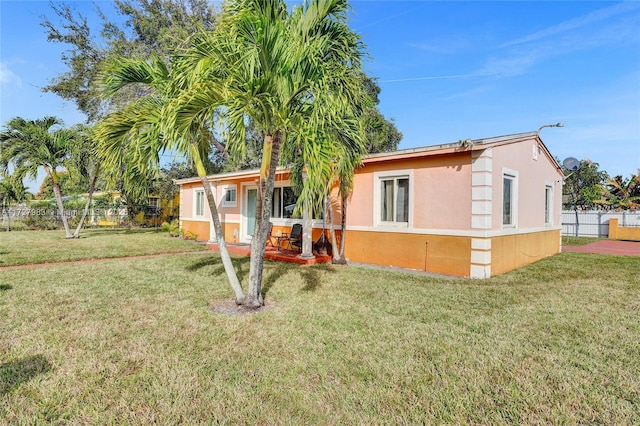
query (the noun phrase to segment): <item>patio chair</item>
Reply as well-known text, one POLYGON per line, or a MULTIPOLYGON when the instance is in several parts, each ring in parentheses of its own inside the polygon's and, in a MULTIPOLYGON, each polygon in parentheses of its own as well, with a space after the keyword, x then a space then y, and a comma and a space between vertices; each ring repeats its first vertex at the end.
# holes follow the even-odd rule
POLYGON ((302 252, 302 236, 303 228, 301 224, 294 224, 289 235, 283 240, 286 244, 285 250, 295 251, 302 252))
POLYGON ((269 222, 269 231, 266 242, 266 246, 270 246, 274 248, 279 249, 279 238, 277 235, 273 235, 273 223, 269 222), (274 241, 276 241, 276 244, 274 244, 274 241))

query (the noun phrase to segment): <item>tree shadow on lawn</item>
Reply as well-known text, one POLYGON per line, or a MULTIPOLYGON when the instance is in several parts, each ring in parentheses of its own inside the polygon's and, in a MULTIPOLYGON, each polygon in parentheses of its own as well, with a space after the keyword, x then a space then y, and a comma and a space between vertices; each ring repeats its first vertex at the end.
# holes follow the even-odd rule
POLYGON ((152 228, 124 228, 106 229, 96 228, 94 229, 83 229, 80 233, 80 238, 93 238, 106 235, 120 235, 143 234, 147 234, 160 233, 164 232, 160 229, 152 228))
MULTIPOLYGON (((262 286, 262 294, 265 298, 267 293, 277 281, 293 269, 299 273, 304 283, 304 287, 300 290, 306 292, 317 290, 321 286, 322 282, 321 272, 328 272, 335 273, 336 269, 331 264, 322 264, 302 266, 280 262, 273 262, 265 261, 264 268, 262 286)), ((185 269, 191 272, 213 265, 218 267, 214 269, 214 274, 226 274, 220 256, 214 256, 201 259, 196 261, 185 269)), ((233 264, 239 280, 242 282, 249 274, 250 257, 232 258, 233 264)))
POLYGON ((27 382, 40 374, 44 374, 51 370, 51 363, 42 355, 34 355, 7 362, 0 365, 0 396, 6 395, 23 383, 27 382))
POLYGON ((0 291, 5 291, 9 290, 13 288, 11 285, 7 284, 4 284, 0 285, 0 291))

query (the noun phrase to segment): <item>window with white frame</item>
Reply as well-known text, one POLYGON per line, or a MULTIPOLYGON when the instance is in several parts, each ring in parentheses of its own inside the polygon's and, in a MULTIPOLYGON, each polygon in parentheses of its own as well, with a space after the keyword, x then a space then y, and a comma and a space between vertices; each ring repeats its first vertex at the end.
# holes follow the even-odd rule
POLYGON ((194 193, 194 216, 197 217, 204 217, 204 201, 205 199, 204 190, 196 190, 194 193))
POLYGON ((545 208, 544 212, 545 218, 545 225, 552 225, 553 209, 553 187, 550 185, 545 185, 545 208))
POLYGON ((503 173, 503 225, 509 227, 515 227, 517 224, 517 173, 512 171, 507 171, 503 173))
POLYGON ((378 196, 376 201, 379 214, 379 224, 402 224, 409 225, 410 201, 410 178, 407 174, 397 176, 379 176, 379 189, 378 196))
POLYGON ((228 185, 223 188, 224 193, 222 200, 222 207, 237 207, 237 185, 228 185))
POLYGON ((274 188, 272 203, 272 218, 293 218, 293 214, 297 201, 298 197, 295 193, 292 187, 288 186, 278 187, 274 188))

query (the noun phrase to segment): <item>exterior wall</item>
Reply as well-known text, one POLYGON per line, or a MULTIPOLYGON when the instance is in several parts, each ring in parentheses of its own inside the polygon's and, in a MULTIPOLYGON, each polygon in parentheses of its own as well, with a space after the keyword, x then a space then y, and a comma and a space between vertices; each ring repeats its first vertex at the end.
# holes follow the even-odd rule
POLYGON ((409 228, 432 229, 452 229, 456 230, 469 229, 469 220, 471 209, 471 156, 469 151, 444 155, 437 155, 411 159, 391 159, 381 162, 368 162, 355 173, 353 192, 347 208, 347 224, 350 229, 358 229, 374 227, 373 231, 394 231, 375 224, 375 216, 379 207, 374 205, 375 191, 379 191, 379 184, 375 180, 376 173, 411 172, 410 199, 413 207, 410 216, 409 228))
POLYGON ((469 230, 471 210, 471 155, 469 151, 415 158, 386 159, 367 162, 355 175, 353 193, 347 207, 347 240, 345 254, 350 261, 423 270, 434 273, 468 277, 470 272, 471 240, 470 236, 459 236, 447 235, 469 230), (377 208, 375 192, 380 190, 378 175, 394 174, 409 175, 410 183, 410 214, 408 226, 393 226, 376 223, 377 208))
MULTIPOLYGON (((216 179, 213 183, 215 199, 226 241, 231 243, 248 242, 249 240, 243 238, 243 230, 245 233, 246 222, 244 218, 246 214, 246 188, 255 188, 257 184, 257 174, 243 177, 233 177, 226 179, 216 179), (236 189, 236 205, 227 206, 222 202, 225 193, 225 189, 231 187, 236 189)), ((203 189, 199 181, 181 185, 180 198, 181 203, 180 208, 181 227, 186 231, 190 231, 197 235, 197 240, 208 241, 215 241, 215 236, 207 201, 205 197, 205 214, 203 218, 194 218, 195 200, 195 191, 203 189)), ((302 219, 280 218, 272 218, 273 228, 273 234, 290 232, 293 223, 302 223, 302 219)), ((333 219, 338 230, 341 219, 340 201, 337 195, 337 189, 335 189, 332 205, 333 219)), ((284 171, 276 175, 276 187, 290 185, 290 172, 284 171)), ((314 242, 319 238, 322 232, 322 220, 313 220, 312 238, 314 242)), ((329 236, 329 227, 327 223, 327 236, 329 236)))
POLYGON ((471 238, 410 233, 373 232, 348 230, 345 252, 346 257, 351 261, 386 266, 392 266, 427 271, 433 273, 465 277, 469 276, 471 238))
POLYGON ((505 145, 493 148, 493 168, 492 191, 493 200, 492 223, 492 229, 497 230, 510 228, 502 225, 502 207, 503 171, 507 169, 517 173, 518 198, 516 207, 517 215, 515 229, 523 230, 545 228, 556 228, 561 226, 562 195, 562 176, 553 163, 554 160, 547 158, 546 153, 541 149, 535 161, 533 153, 538 141, 533 138, 522 142, 505 145), (553 189, 553 198, 552 221, 550 225, 545 225, 544 215, 545 197, 545 185, 551 185, 553 189))
POLYGON ((181 227, 185 232, 191 232, 196 236, 196 240, 201 241, 205 241, 209 240, 210 230, 209 222, 187 220, 183 220, 181 227))
POLYGON ((609 219, 609 238, 614 239, 634 241, 640 241, 640 228, 636 227, 623 227, 619 226, 619 222, 617 218, 615 219, 609 219))
POLYGON ((491 269, 492 275, 501 274, 534 262, 546 257, 556 254, 560 251, 560 229, 548 230, 550 231, 501 236, 493 238, 491 244, 491 269))
MULTIPOLYGON (((454 144, 373 156, 364 160, 364 166, 355 172, 353 192, 348 203, 346 256, 350 261, 423 270, 434 273, 475 278, 485 278, 512 270, 560 251, 562 175, 535 133, 531 133, 495 138, 462 144, 454 144), (381 222, 381 179, 409 177, 409 217, 407 222, 381 222), (515 222, 512 227, 502 224, 503 174, 506 170, 516 174, 515 222), (552 220, 545 224, 545 189, 548 184, 552 189, 552 220)), ((246 241, 246 189, 256 185, 258 172, 213 177, 216 187, 216 200, 222 200, 225 186, 234 184, 237 189, 237 204, 233 206, 218 206, 227 242, 246 241)), ((201 185, 197 183, 183 183, 181 214, 183 228, 196 233, 204 239, 210 238, 209 219, 197 221, 193 217, 193 190, 201 185)), ((294 223, 302 223, 301 219, 272 219, 274 235, 289 231, 294 223)), ((340 224, 340 202, 335 188, 332 195, 333 223, 340 224)), ((289 172, 279 171, 276 177, 276 186, 287 186, 289 179, 289 172)), ((322 221, 314 221, 312 238, 315 242, 321 234, 322 221)))

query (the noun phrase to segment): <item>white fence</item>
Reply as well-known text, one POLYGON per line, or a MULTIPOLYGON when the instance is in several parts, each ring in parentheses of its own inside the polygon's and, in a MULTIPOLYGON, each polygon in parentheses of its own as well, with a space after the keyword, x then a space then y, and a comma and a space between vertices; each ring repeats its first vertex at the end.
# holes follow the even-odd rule
POLYGON ((640 227, 640 211, 624 211, 620 212, 600 211, 577 211, 577 223, 576 220, 576 212, 572 210, 564 210, 562 213, 562 235, 589 237, 608 237, 609 221, 612 217, 619 219, 619 226, 632 227, 640 227))

